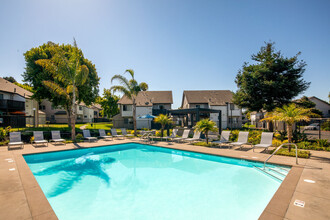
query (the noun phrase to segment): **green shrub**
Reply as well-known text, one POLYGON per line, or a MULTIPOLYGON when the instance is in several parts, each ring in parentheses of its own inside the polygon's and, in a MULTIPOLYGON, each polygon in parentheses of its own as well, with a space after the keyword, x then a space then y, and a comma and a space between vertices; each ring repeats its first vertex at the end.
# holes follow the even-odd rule
POLYGON ((257 130, 253 130, 249 132, 249 135, 248 142, 254 144, 252 145, 259 144, 261 139, 261 135, 262 131, 257 130))
POLYGON ((303 141, 307 141, 307 135, 305 133, 297 131, 296 129, 293 133, 293 135, 292 139, 294 143, 302 142, 303 141))
POLYGON ((205 142, 197 142, 193 143, 193 145, 200 146, 210 147, 214 147, 219 146, 217 144, 213 143, 208 143, 208 144, 205 142))
POLYGON ((2 128, 1 126, 0 131, 0 141, 4 141, 8 140, 9 132, 11 131, 11 127, 9 126, 5 128, 2 128))
MULTIPOLYGON (((294 157, 296 156, 296 154, 295 150, 291 150, 291 152, 289 152, 287 148, 281 148, 277 153, 276 151, 276 155, 278 155, 294 157)), ((306 151, 298 150, 298 157, 301 158, 309 158, 310 156, 310 151, 306 151)), ((273 150, 271 150, 270 153, 273 153, 275 149, 273 150)))
POLYGON ((322 123, 321 126, 321 130, 328 131, 330 131, 330 120, 327 121, 322 123))
POLYGON ((231 132, 230 139, 229 137, 230 141, 236 142, 238 138, 238 135, 240 131, 238 130, 232 130, 231 132))
POLYGON ((79 134, 76 135, 76 141, 79 142, 82 140, 83 140, 83 135, 79 133, 79 134))
POLYGON ((326 139, 320 139, 318 140, 317 141, 317 145, 320 147, 328 147, 328 140, 326 139))
POLYGON ((277 133, 279 133, 274 136, 279 139, 279 140, 283 142, 286 138, 287 134, 287 132, 285 131, 277 131, 277 133))

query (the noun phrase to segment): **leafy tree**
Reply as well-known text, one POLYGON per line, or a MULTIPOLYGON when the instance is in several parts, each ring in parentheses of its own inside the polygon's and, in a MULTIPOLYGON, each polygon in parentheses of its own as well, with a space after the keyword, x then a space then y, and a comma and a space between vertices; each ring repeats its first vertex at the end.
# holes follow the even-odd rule
POLYGON ((23 84, 16 82, 14 84, 20 87, 33 93, 34 93, 34 92, 33 88, 26 83, 23 84))
POLYGON ((206 140, 207 145, 208 143, 208 133, 211 132, 217 132, 218 130, 218 129, 215 122, 210 120, 211 119, 203 119, 196 123, 195 128, 195 130, 201 132, 205 134, 206 140))
POLYGON ((3 79, 4 79, 12 83, 13 83, 17 82, 14 77, 10 76, 8 77, 3 77, 3 79))
MULTIPOLYGON (((300 121, 309 121, 310 119, 309 114, 311 113, 309 109, 298 107, 293 103, 287 105, 285 105, 281 108, 277 108, 272 112, 266 118, 262 119, 262 121, 266 120, 267 121, 282 121, 286 123, 288 139, 288 143, 292 143, 293 129, 293 124, 300 121)), ((291 146, 289 146, 289 151, 291 151, 291 146)))
POLYGON ((118 80, 121 85, 113 86, 110 89, 110 91, 123 93, 126 97, 132 100, 133 120, 134 129, 134 133, 135 137, 137 135, 136 118, 136 98, 139 92, 142 90, 144 91, 148 89, 148 87, 147 83, 143 82, 139 84, 138 83, 135 79, 134 76, 134 72, 132 69, 128 69, 123 73, 129 73, 131 77, 130 81, 122 75, 114 75, 111 80, 111 84, 113 81, 118 80))
POLYGON ((35 92, 33 98, 40 102, 44 99, 49 99, 55 107, 64 105, 67 101, 61 96, 54 95, 43 83, 43 81, 52 81, 56 82, 62 86, 66 86, 57 79, 52 73, 42 66, 37 64, 36 61, 42 59, 51 59, 57 52, 64 53, 68 60, 73 52, 77 49, 79 65, 85 65, 89 71, 88 72, 88 76, 84 84, 76 86, 79 91, 79 97, 77 97, 78 102, 84 102, 87 106, 94 102, 97 96, 99 91, 98 87, 99 83, 99 78, 97 74, 95 66, 92 62, 85 58, 81 50, 74 47, 74 45, 67 44, 67 45, 61 44, 63 45, 56 44, 52 42, 49 42, 38 47, 30 49, 30 50, 24 53, 26 64, 25 71, 23 74, 23 78, 25 82, 28 82, 35 92))
POLYGON ((308 99, 308 97, 304 96, 303 97, 299 99, 294 101, 295 104, 299 107, 310 109, 311 113, 309 116, 313 118, 321 118, 323 114, 322 111, 319 110, 315 108, 316 104, 308 99))
POLYGON ((170 119, 167 115, 161 114, 158 116, 153 120, 157 123, 160 123, 161 125, 161 135, 163 138, 163 133, 166 125, 171 124, 173 123, 172 119, 170 119))
POLYGON ((96 102, 100 104, 101 105, 103 109, 102 112, 103 116, 110 118, 119 113, 119 110, 117 102, 119 101, 119 97, 111 93, 110 89, 104 89, 103 96, 104 97, 99 97, 96 102))
POLYGON ((42 83, 45 88, 48 88, 51 93, 55 96, 61 98, 62 103, 66 110, 68 114, 68 118, 71 129, 72 140, 75 140, 75 125, 76 117, 77 101, 80 95, 80 91, 78 87, 84 85, 86 82, 88 77, 89 71, 88 67, 85 64, 81 65, 80 60, 82 55, 79 50, 77 46, 75 39, 74 42, 74 46, 71 48, 72 50, 68 52, 62 49, 58 49, 50 51, 52 55, 50 59, 40 59, 34 62, 44 68, 47 72, 51 73, 55 80, 43 80, 42 83))
POLYGON ((242 69, 238 73, 235 81, 238 87, 238 89, 233 98, 235 104, 250 111, 259 111, 263 109, 269 112, 273 110, 274 108, 282 106, 289 103, 291 99, 302 93, 304 91, 309 87, 310 83, 303 80, 303 74, 305 70, 306 63, 302 60, 298 60, 299 53, 291 58, 283 57, 280 51, 276 52, 274 47, 274 43, 266 43, 257 54, 252 55, 252 60, 256 63, 249 65, 248 63, 244 63, 242 69))

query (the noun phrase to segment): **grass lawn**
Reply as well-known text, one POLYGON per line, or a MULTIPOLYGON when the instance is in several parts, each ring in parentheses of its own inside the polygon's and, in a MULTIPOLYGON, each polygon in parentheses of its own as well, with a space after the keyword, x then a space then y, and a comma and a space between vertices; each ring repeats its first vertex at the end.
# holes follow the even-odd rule
MULTIPOLYGON (((55 130, 69 130, 69 128, 68 124, 47 124, 43 125, 39 125, 39 127, 37 128, 32 127, 18 128, 14 128, 11 130, 16 131, 30 131, 40 130, 44 131, 55 130)), ((113 126, 113 124, 109 122, 100 122, 98 123, 80 123, 75 125, 76 128, 79 129, 83 126, 86 125, 86 129, 101 129, 110 130, 113 126)))

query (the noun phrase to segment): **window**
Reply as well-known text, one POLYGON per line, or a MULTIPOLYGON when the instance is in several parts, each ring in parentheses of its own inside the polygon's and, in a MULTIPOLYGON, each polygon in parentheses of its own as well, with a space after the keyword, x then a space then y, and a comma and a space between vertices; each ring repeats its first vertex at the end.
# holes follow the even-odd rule
POLYGON ((123 105, 123 111, 132 111, 132 105, 123 105))
POLYGON ((79 110, 82 111, 83 110, 82 106, 79 106, 79 110))
POLYGON ((39 108, 41 110, 45 110, 45 108, 46 110, 45 105, 40 105, 39 108))
POLYGON ((164 108, 163 104, 162 106, 161 104, 159 107, 160 110, 163 110, 164 108))
POLYGON ((84 118, 87 118, 87 115, 84 115, 84 118))
POLYGON ((196 108, 200 108, 200 105, 196 105, 196 108))
POLYGON ((55 120, 55 116, 53 115, 51 115, 51 120, 55 120))
POLYGON ((94 115, 97 115, 97 111, 94 111, 94 115))
POLYGON ((128 124, 128 118, 124 118, 124 124, 128 124))
POLYGON ((0 99, 3 99, 3 94, 0 94, 0 99))

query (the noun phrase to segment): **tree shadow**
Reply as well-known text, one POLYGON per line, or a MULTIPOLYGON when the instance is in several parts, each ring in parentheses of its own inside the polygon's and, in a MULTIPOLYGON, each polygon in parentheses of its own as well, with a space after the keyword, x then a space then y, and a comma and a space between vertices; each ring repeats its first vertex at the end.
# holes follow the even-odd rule
POLYGON ((48 197, 54 197, 64 193, 72 189, 74 185, 81 181, 84 177, 88 175, 95 176, 101 179, 109 186, 110 182, 110 178, 103 168, 105 164, 115 163, 115 159, 110 157, 102 158, 98 155, 85 155, 74 160, 66 161, 60 164, 55 165, 34 173, 34 175, 39 176, 44 176, 56 174, 60 172, 64 172, 60 179, 55 183, 53 188, 46 193, 48 197))

